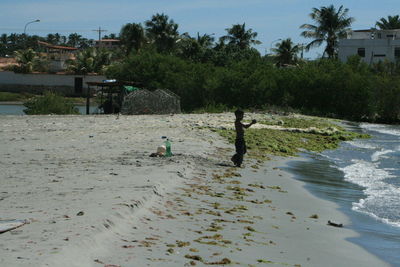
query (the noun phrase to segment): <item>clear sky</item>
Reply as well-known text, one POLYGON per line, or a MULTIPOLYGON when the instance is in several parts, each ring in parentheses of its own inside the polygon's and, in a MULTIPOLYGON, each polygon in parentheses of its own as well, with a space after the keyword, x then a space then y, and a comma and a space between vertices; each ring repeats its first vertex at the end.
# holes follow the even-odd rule
MULTIPOLYGON (((87 38, 98 39, 98 34, 92 30, 100 27, 107 30, 106 34, 114 33, 118 34, 122 25, 133 22, 142 23, 157 13, 165 13, 178 24, 180 33, 188 32, 192 35, 208 33, 219 37, 225 34, 225 29, 237 23, 246 23, 246 28, 250 28, 258 33, 258 39, 263 43, 255 47, 263 54, 273 46, 276 40, 290 37, 296 43, 306 43, 310 41, 302 38, 301 39, 299 26, 305 23, 313 23, 308 15, 313 7, 326 6, 332 4, 338 7, 342 5, 350 10, 348 14, 356 19, 352 26, 353 29, 368 29, 374 26, 376 21, 383 17, 400 14, 400 0, 382 0, 378 1, 364 0, 332 0, 328 1, 302 0, 112 0, 0 0, 0 33, 23 33, 24 27, 27 22, 37 19, 42 21, 38 23, 33 23, 27 26, 27 34, 36 34, 42 36, 57 32, 65 36, 75 32, 87 38)), ((314 49, 304 55, 313 58, 321 53, 322 49, 314 49)))

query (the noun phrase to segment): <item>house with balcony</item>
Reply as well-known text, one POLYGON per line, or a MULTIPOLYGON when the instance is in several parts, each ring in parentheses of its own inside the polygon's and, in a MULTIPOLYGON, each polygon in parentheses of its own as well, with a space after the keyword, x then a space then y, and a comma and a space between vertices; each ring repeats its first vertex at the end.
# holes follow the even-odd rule
POLYGON ((120 40, 116 39, 103 39, 99 40, 95 40, 94 47, 100 48, 104 48, 111 49, 118 48, 120 45, 120 40))
POLYGON ((49 43, 40 41, 37 41, 39 45, 45 48, 46 52, 41 56, 44 56, 49 62, 49 71, 54 73, 66 70, 67 66, 66 62, 71 59, 75 59, 75 54, 78 49, 73 47, 63 46, 53 45, 49 43))
POLYGON ((370 30, 360 30, 348 31, 347 38, 339 40, 338 51, 338 56, 341 61, 346 62, 348 58, 353 55, 359 55, 366 64, 371 64, 387 60, 393 62, 400 60, 400 29, 388 30, 368 29, 370 30))

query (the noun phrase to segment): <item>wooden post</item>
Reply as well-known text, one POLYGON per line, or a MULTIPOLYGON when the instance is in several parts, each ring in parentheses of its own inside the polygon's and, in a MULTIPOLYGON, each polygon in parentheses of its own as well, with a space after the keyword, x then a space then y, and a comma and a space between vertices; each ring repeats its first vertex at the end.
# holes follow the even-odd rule
POLYGON ((90 107, 90 87, 89 84, 87 90, 86 105, 86 115, 89 115, 90 107))

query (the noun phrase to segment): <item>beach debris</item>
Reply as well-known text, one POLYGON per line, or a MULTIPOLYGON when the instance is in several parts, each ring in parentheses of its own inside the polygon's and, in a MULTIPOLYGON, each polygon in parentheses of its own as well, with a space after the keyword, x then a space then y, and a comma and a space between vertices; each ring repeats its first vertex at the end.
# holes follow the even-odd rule
POLYGON ((190 244, 190 242, 180 241, 181 240, 176 240, 176 243, 178 247, 183 247, 191 245, 190 244))
POLYGON ((29 221, 27 220, 0 220, 0 234, 4 233, 8 231, 14 230, 26 224, 29 224, 29 221))
POLYGON ((84 214, 84 212, 83 211, 79 211, 76 215, 77 216, 83 216, 84 214))
POLYGON ((227 258, 223 258, 222 260, 215 262, 207 262, 204 264, 211 265, 224 265, 231 264, 232 262, 231 260, 227 258))
POLYGON ((194 260, 198 261, 203 262, 202 256, 201 258, 199 255, 191 255, 187 254, 186 256, 185 254, 185 258, 194 260))
POLYGON ((274 264, 274 262, 268 260, 262 259, 258 259, 257 262, 261 263, 274 264))
POLYGON ((314 214, 312 215, 308 218, 317 219, 319 218, 318 214, 314 214))
POLYGON ((336 227, 343 227, 343 224, 341 223, 336 223, 329 220, 328 221, 328 225, 336 227))
POLYGON ((245 229, 252 232, 255 232, 255 229, 250 226, 246 226, 245 229))

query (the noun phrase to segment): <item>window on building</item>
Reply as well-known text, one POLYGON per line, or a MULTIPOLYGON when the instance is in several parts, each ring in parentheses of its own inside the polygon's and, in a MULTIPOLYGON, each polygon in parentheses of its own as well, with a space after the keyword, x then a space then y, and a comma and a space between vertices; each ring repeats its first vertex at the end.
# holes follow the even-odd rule
POLYGON ((400 47, 396 47, 395 46, 394 55, 396 59, 400 59, 400 47))
POLYGON ((358 48, 357 53, 360 57, 365 57, 365 48, 358 48))
POLYGON ((385 36, 388 38, 394 38, 395 36, 396 35, 390 34, 385 36))
POLYGON ((378 39, 381 39, 382 37, 381 33, 378 33, 378 39))
POLYGON ((384 54, 375 54, 374 57, 386 57, 386 55, 384 54))

